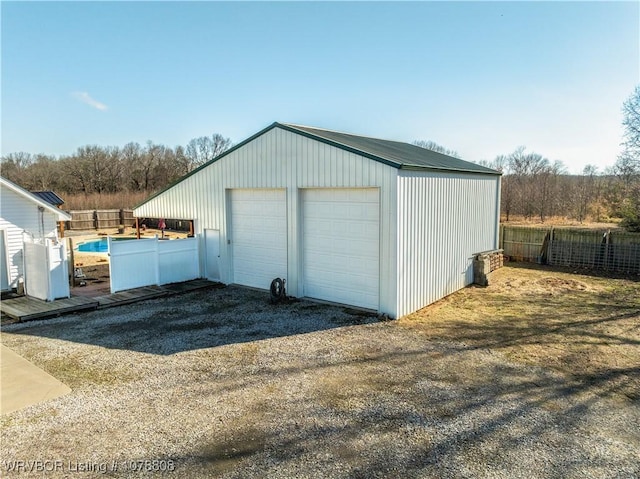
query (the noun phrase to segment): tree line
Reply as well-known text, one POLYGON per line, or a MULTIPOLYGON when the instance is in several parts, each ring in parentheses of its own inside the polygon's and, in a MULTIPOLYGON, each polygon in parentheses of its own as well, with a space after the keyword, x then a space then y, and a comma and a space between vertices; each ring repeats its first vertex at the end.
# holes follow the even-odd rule
POLYGON ((12 153, 2 157, 0 167, 1 175, 30 191, 51 190, 65 194, 103 194, 125 192, 144 192, 149 194, 165 187, 174 181, 222 153, 232 146, 231 140, 216 132, 215 134, 192 139, 185 147, 179 146, 174 148, 148 141, 145 146, 133 141, 121 147, 90 145, 79 147, 74 154, 57 158, 51 155, 20 152, 12 153))
MULTIPOLYGON (((504 221, 517 217, 543 222, 552 217, 562 216, 582 222, 588 219, 600 222, 612 218, 622 218, 622 226, 632 231, 640 231, 640 85, 623 104, 624 139, 621 152, 614 166, 603 171, 592 165, 585 167, 581 175, 569 175, 561 161, 552 161, 540 154, 520 147, 514 151, 480 163, 502 172, 501 210, 504 221)), ((149 141, 144 145, 129 143, 122 147, 82 146, 73 155, 58 157, 42 154, 14 153, 2 157, 0 167, 1 175, 31 191, 52 190, 64 194, 102 195, 129 192, 152 194, 232 147, 231 140, 218 133, 212 135, 194 138, 185 146, 169 147, 149 141)), ((432 141, 414 141, 416 145, 453 156, 459 154, 432 141)))
MULTIPOLYGON (((621 226, 631 231, 640 232, 640 86, 638 86, 622 106, 624 134, 621 152, 614 166, 601 171, 594 165, 587 165, 581 175, 569 175, 562 161, 553 161, 536 152, 527 152, 525 147, 519 147, 511 153, 498 156, 492 160, 479 163, 502 172, 501 209, 503 222, 516 217, 544 222, 549 218, 559 216, 582 222, 588 219, 598 222, 621 217, 621 226)), ((431 141, 415 141, 416 145, 453 156, 458 156, 456 152, 431 141)))

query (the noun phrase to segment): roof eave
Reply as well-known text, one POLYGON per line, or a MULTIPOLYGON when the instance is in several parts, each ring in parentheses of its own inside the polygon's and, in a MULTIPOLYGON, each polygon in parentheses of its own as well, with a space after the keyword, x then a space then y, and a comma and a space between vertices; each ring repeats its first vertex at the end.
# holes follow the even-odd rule
POLYGON ((415 165, 403 165, 399 168, 402 170, 413 171, 431 171, 445 173, 459 173, 478 174, 496 176, 501 176, 502 173, 494 170, 490 171, 475 170, 454 168, 439 167, 435 167, 415 165))
POLYGON ((26 190, 5 178, 2 178, 2 183, 3 187, 6 187, 17 194, 31 201, 37 205, 43 207, 44 209, 57 216, 59 221, 71 221, 73 217, 65 212, 42 200, 26 190))

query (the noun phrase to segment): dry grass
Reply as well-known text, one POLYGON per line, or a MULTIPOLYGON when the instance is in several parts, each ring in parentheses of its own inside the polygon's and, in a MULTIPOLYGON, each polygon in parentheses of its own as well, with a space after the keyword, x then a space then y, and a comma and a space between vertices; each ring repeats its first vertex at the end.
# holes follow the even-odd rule
POLYGON ((131 209, 153 194, 153 192, 128 192, 124 191, 117 193, 106 193, 100 194, 96 193, 88 194, 61 194, 66 203, 62 206, 66 210, 82 210, 105 209, 131 209))
POLYGON ((620 228, 619 223, 622 220, 618 218, 601 218, 599 221, 595 218, 588 218, 581 222, 573 218, 558 216, 546 218, 544 222, 541 222, 539 217, 535 217, 531 219, 526 219, 520 215, 510 215, 509 221, 506 221, 506 215, 501 214, 501 223, 508 226, 551 227, 549 226, 560 227, 575 227, 587 229, 616 229, 620 228))
POLYGON ((460 341, 469 347, 500 351, 513 360, 537 366, 550 367, 571 375, 579 382, 595 382, 606 379, 609 388, 636 399, 640 398, 640 382, 638 367, 640 363, 640 283, 636 281, 578 275, 551 270, 512 264, 492 273, 490 286, 486 288, 475 287, 467 288, 399 321, 403 326, 419 330, 429 338, 460 341))

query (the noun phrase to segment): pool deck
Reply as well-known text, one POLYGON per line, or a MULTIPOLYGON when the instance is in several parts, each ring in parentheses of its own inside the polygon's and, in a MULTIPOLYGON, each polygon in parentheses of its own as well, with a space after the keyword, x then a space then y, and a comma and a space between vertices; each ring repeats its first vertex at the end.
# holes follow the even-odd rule
POLYGON ((49 302, 26 296, 3 300, 0 304, 0 310, 2 314, 20 322, 39 319, 45 319, 75 312, 108 308, 156 298, 179 294, 195 290, 223 286, 219 283, 203 279, 198 279, 181 283, 169 284, 161 286, 150 286, 109 294, 92 297, 82 296, 73 296, 69 298, 59 299, 49 302))

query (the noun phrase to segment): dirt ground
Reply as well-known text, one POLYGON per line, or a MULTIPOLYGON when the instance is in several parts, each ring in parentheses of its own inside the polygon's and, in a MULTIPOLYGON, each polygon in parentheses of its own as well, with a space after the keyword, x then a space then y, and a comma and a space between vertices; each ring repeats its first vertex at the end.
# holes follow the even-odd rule
POLYGON ((528 478, 640 477, 640 394, 640 283, 631 280, 574 275, 545 268, 535 269, 512 264, 492 274, 489 288, 469 287, 407 318, 388 322, 341 307, 305 301, 270 306, 266 292, 234 287, 224 287, 76 315, 3 327, 1 342, 72 387, 71 394, 0 417, 0 475, 4 477, 42 477, 42 473, 10 470, 19 461, 60 461, 61 468, 46 477, 51 477, 118 477, 155 477, 166 469, 165 477, 284 478, 439 478, 443 477, 528 478))

